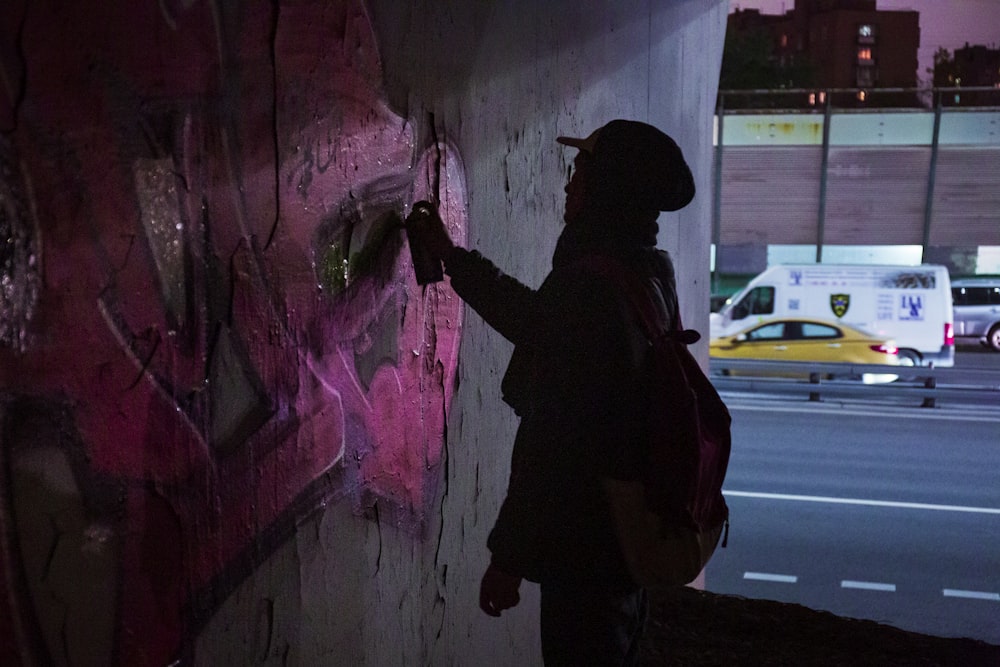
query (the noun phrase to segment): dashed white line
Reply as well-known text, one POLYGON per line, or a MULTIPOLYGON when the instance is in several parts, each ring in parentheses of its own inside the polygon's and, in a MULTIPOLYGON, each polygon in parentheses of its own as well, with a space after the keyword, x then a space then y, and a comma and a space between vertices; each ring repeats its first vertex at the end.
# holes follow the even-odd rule
POLYGON ((724 489, 723 493, 728 496, 791 501, 884 507, 910 509, 915 509, 1000 515, 1000 508, 933 504, 912 502, 886 501, 867 499, 847 498, 789 494, 737 491, 724 489))
POLYGON ((745 572, 743 578, 749 580, 766 581, 784 583, 796 583, 799 577, 792 575, 787 575, 767 573, 751 572, 745 572))
MULTIPOLYGON (((946 588, 941 591, 944 597, 980 600, 1000 602, 1000 593, 995 592, 979 591, 946 588)), ((849 589, 886 592, 897 592, 897 587, 894 583, 873 582, 853 580, 842 580, 840 584, 842 589, 849 589)), ((793 575, 746 571, 743 575, 744 580, 794 584, 798 583, 798 575, 793 575)))
POLYGON ((970 599, 974 599, 994 601, 1000 601, 1000 593, 990 592, 974 591, 955 589, 949 589, 945 588, 942 592, 945 597, 952 597, 970 599))
POLYGON ((841 588, 889 592, 896 592, 896 585, 889 583, 867 582, 863 581, 843 580, 841 583, 841 588))

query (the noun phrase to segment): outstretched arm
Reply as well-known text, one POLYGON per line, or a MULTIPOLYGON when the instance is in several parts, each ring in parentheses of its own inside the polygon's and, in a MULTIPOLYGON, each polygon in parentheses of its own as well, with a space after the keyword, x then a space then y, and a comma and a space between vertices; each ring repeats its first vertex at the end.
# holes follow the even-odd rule
POLYGON ((530 342, 527 324, 533 320, 533 312, 537 305, 537 292, 502 271, 489 260, 476 251, 469 251, 454 244, 439 217, 433 214, 421 220, 426 247, 432 256, 442 261, 456 293, 478 313, 486 322, 507 339, 516 344, 530 342))

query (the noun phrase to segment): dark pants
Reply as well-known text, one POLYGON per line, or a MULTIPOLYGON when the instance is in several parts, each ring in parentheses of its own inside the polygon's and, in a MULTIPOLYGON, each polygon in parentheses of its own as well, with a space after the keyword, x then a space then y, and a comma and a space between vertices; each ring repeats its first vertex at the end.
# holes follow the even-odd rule
POLYGON ((639 646, 648 613, 648 600, 644 589, 623 590, 589 582, 575 583, 541 583, 541 640, 544 664, 548 667, 631 667, 639 664, 639 646))

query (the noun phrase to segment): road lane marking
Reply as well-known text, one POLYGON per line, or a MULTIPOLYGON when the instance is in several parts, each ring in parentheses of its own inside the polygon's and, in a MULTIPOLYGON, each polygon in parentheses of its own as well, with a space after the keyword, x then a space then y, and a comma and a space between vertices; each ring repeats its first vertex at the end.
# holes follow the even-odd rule
POLYGON ((837 399, 821 402, 812 402, 807 405, 789 404, 781 404, 776 401, 761 400, 753 401, 743 399, 721 392, 730 411, 744 410, 756 412, 765 409, 770 412, 813 413, 831 413, 854 416, 871 416, 884 415, 890 411, 905 414, 908 419, 962 421, 986 423, 1000 422, 1000 416, 987 411, 976 411, 971 408, 939 407, 934 409, 922 408, 915 405, 893 405, 887 404, 869 407, 861 406, 850 407, 833 401, 837 399))
POLYGON ((854 589, 889 592, 896 592, 896 585, 889 583, 867 582, 861 581, 843 580, 841 583, 841 588, 850 589, 854 589))
POLYGON ((932 504, 926 503, 887 501, 868 499, 846 498, 804 495, 736 491, 723 489, 724 495, 741 497, 821 503, 913 509, 988 514, 1000 515, 1000 508, 932 504))
POLYGON ((797 576, 766 573, 750 572, 745 572, 743 578, 747 580, 752 580, 785 583, 797 583, 797 576))
MULTIPOLYGON (((1000 602, 1000 593, 946 588, 941 590, 944 597, 1000 602)), ((842 589, 850 589, 897 593, 897 588, 895 584, 890 583, 859 581, 855 580, 842 580, 840 585, 842 589)), ((743 579, 757 581, 780 583, 796 584, 798 580, 797 575, 791 575, 748 571, 743 573, 743 579)))
POLYGON ((970 599, 974 599, 994 601, 1000 601, 1000 593, 975 591, 955 589, 943 589, 943 595, 946 597, 952 597, 970 599))

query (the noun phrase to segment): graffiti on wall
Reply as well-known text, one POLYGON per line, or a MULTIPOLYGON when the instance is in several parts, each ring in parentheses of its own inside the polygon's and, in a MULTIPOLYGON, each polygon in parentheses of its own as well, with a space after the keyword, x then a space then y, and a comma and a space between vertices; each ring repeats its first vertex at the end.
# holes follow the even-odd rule
POLYGON ((3 9, 0 105, 0 414, 2 601, 12 620, 0 633, 24 663, 163 665, 177 658, 224 596, 294 530, 295 521, 327 502, 351 502, 358 513, 421 538, 444 456, 446 409, 453 391, 461 322, 461 304, 444 283, 421 288, 415 281, 399 220, 414 200, 436 200, 455 239, 466 234, 461 160, 431 122, 403 117, 387 105, 381 86, 382 70, 369 18, 359 0, 225 3, 208 0, 168 0, 158 3, 65 3, 24 1, 3 9))

